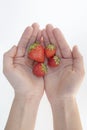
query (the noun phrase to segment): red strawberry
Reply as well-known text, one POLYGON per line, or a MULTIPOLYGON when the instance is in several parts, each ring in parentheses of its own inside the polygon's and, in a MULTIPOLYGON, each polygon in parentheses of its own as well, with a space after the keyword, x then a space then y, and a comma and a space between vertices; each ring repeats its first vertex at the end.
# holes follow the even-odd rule
POLYGON ((29 58, 38 62, 44 62, 45 57, 44 54, 44 48, 41 44, 37 43, 34 43, 30 45, 29 48, 28 56, 29 58))
POLYGON ((55 56, 53 57, 48 59, 48 65, 52 67, 55 67, 59 65, 60 61, 61 60, 57 57, 59 56, 55 56))
POLYGON ((47 71, 47 68, 45 64, 43 63, 38 63, 34 65, 33 70, 34 75, 39 76, 37 77, 41 77, 44 76, 47 71))
POLYGON ((54 44, 48 44, 45 49, 45 53, 47 58, 49 58, 55 55, 56 51, 56 48, 54 44))

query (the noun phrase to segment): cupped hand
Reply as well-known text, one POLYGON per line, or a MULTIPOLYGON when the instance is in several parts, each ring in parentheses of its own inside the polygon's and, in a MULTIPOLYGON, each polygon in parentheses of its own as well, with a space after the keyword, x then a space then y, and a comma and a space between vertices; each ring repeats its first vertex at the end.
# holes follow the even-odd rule
POLYGON ((84 76, 84 71, 83 58, 78 49, 77 46, 74 46, 72 50, 71 50, 64 37, 61 31, 57 28, 53 28, 53 26, 52 25, 48 25, 45 27, 47 28, 42 30, 42 34, 44 39, 44 42, 45 46, 50 43, 56 44, 55 45, 57 49, 56 54, 61 60, 59 66, 54 68, 50 67, 48 67, 48 72, 46 76, 44 78, 45 86, 45 90, 48 98, 51 103, 54 100, 65 97, 76 96, 76 94, 79 88, 84 76))
POLYGON ((31 26, 26 28, 19 42, 17 47, 15 46, 12 47, 9 51, 4 54, 4 58, 3 69, 5 75, 13 87, 15 91, 15 94, 22 95, 26 97, 41 98, 43 94, 44 90, 44 82, 42 77, 40 78, 37 77, 33 75, 32 71, 33 61, 28 58, 27 56, 27 52, 29 45, 36 41, 40 40, 41 35, 41 31, 39 29, 39 25, 35 23, 31 26))

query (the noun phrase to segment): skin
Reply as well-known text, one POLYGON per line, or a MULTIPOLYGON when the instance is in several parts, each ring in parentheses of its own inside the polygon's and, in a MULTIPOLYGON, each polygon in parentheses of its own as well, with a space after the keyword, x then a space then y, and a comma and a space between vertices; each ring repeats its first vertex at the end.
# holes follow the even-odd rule
POLYGON ((48 72, 44 79, 45 85, 45 90, 48 98, 50 102, 54 99, 57 98, 73 96, 76 96, 76 94, 79 88, 84 76, 84 71, 83 58, 79 51, 77 46, 74 46, 72 50, 71 50, 64 37, 61 31, 57 28, 53 28, 53 26, 51 25, 47 25, 45 30, 42 31, 43 37, 44 37, 44 41, 45 45, 46 45, 50 43, 54 43, 57 49, 57 53, 56 54, 60 59, 61 60, 59 66, 55 68, 49 67, 48 65, 48 72))
MULTIPOLYGON (((78 49, 75 45, 72 50, 71 50, 64 37, 61 31, 57 28, 54 28, 51 24, 47 25, 45 29, 41 31, 40 32, 39 25, 35 23, 31 27, 27 27, 22 35, 22 36, 18 44, 18 46, 13 46, 9 51, 4 54, 3 69, 3 71, 8 80, 11 84, 14 89, 15 95, 13 103, 9 117, 6 126, 5 130, 34 130, 36 116, 40 101, 43 95, 44 89, 51 105, 53 116, 54 130, 82 130, 81 122, 80 119, 78 109, 76 102, 76 95, 79 89, 84 76, 84 71, 83 58, 78 49), (43 36, 44 42, 44 46, 45 46, 50 43, 56 44, 55 45, 57 49, 56 51, 56 55, 58 55, 61 60, 59 66, 55 68, 48 67, 48 73, 43 77, 45 78, 39 78, 32 74, 32 67, 34 63, 33 61, 28 58, 27 57, 27 52, 29 45, 37 40, 38 41, 40 40, 41 36, 43 36)), ((47 59, 46 62, 47 64, 47 59)))
POLYGON ((79 51, 77 46, 74 46, 72 50, 71 50, 62 33, 58 28, 53 28, 53 26, 49 24, 48 24, 44 30, 42 32, 43 37, 45 46, 50 43, 56 44, 55 45, 57 49, 56 55, 61 59, 59 66, 55 68, 48 67, 48 72, 46 76, 44 78, 45 87, 45 91, 52 108, 54 125, 54 130, 82 130, 82 128, 78 110, 76 102, 76 95, 79 89, 84 76, 84 71, 83 58, 79 51))
POLYGON ((34 64, 27 56, 27 54, 28 46, 32 43, 39 40, 41 35, 39 28, 39 25, 35 23, 31 27, 27 27, 22 35, 22 36, 18 44, 18 46, 13 46, 9 51, 4 54, 3 69, 3 71, 5 75, 11 84, 14 89, 15 95, 13 103, 11 110, 5 130, 25 130, 23 129, 29 130, 33 130, 34 128, 35 121, 36 115, 41 97, 43 96, 44 88, 44 82, 43 78, 39 78, 35 76, 32 72, 32 65, 34 64))

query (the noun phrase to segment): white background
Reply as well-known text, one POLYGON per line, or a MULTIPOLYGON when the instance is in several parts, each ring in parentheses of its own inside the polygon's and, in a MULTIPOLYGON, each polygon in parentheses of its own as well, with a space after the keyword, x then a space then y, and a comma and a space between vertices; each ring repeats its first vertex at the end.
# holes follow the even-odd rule
MULTIPOLYGON (((30 25, 34 22, 38 22, 40 24, 41 28, 44 28, 47 23, 52 23, 55 27, 59 27, 63 32, 68 42, 71 47, 75 44, 77 44, 78 45, 80 50, 84 57, 85 67, 87 72, 87 67, 86 69, 87 63, 87 13, 87 5, 86 0, 35 0, 0 0, 0 130, 3 130, 5 126, 8 117, 14 94, 12 89, 9 83, 6 79, 2 73, 2 69, 3 63, 2 61, 3 57, 3 53, 9 49, 9 48, 15 44, 17 44, 22 33, 26 26, 30 25)), ((46 100, 46 96, 44 96, 41 101, 41 102, 38 113, 35 130, 53 130, 52 125, 52 118, 51 109, 47 99, 46 100)), ((79 108, 81 119, 83 127, 84 130, 87 130, 87 80, 87 76, 85 76, 85 78, 77 97, 78 106, 79 108)))

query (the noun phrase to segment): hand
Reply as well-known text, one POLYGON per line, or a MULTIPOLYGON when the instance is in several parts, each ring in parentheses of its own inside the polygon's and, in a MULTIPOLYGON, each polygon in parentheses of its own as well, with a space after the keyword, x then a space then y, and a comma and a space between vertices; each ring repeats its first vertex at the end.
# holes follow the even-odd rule
POLYGON ((58 28, 53 28, 53 26, 52 25, 48 25, 47 24, 46 29, 42 30, 42 33, 44 40, 45 45, 49 44, 47 43, 52 43, 56 45, 57 49, 56 55, 58 55, 61 60, 59 66, 55 68, 48 67, 48 73, 45 77, 44 79, 45 83, 45 90, 48 98, 50 102, 50 103, 54 100, 65 97, 75 96, 79 88, 84 76, 84 69, 83 62, 83 58, 78 50, 77 46, 74 46, 72 52, 66 41, 64 38, 63 34, 61 32, 58 28))
POLYGON ((36 98, 40 99, 42 97, 44 89, 44 83, 43 78, 37 78, 37 77, 33 75, 32 70, 33 61, 32 61, 28 58, 27 57, 27 50, 29 45, 37 40, 37 41, 40 40, 41 32, 40 32, 38 24, 34 24, 30 27, 27 27, 24 32, 19 42, 17 47, 15 46, 12 47, 9 51, 4 54, 4 63, 3 67, 4 73, 7 78, 13 87, 15 91, 16 96, 17 95, 21 95, 28 98, 32 98, 31 97, 36 99, 36 98))

